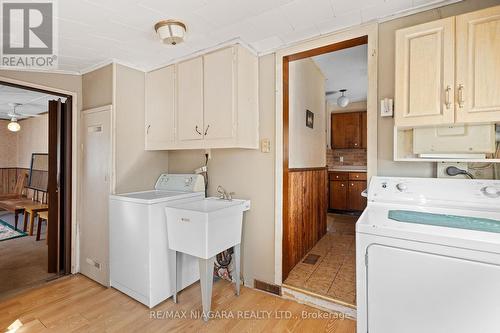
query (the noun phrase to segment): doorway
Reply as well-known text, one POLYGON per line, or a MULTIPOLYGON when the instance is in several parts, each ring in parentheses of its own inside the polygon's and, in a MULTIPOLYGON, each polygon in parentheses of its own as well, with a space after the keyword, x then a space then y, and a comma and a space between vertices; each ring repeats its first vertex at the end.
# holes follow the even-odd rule
MULTIPOLYGON (((282 55, 282 107, 283 113, 282 144, 282 198, 281 279, 283 286, 354 308, 356 304, 355 283, 355 223, 363 207, 365 200, 360 193, 366 189, 368 164, 376 159, 376 141, 369 144, 367 127, 368 118, 375 119, 370 131, 376 130, 376 91, 368 91, 372 86, 368 82, 368 69, 375 64, 370 59, 369 34, 293 53, 282 55), (329 77, 328 64, 336 57, 344 58, 347 65, 352 63, 356 54, 364 54, 365 92, 360 98, 358 88, 343 76, 334 88, 328 82, 338 80, 340 76, 329 77), (318 126, 318 138, 322 135, 323 141, 310 140, 315 126, 318 126), (352 166, 341 174, 332 173, 339 164, 343 167, 352 166), (323 108, 311 102, 312 97, 317 100, 323 99, 323 108), (316 85, 311 78, 313 71, 318 71, 316 85), (332 205, 343 199, 343 205, 332 209, 332 205), (337 175, 342 183, 332 183, 337 175), (303 93, 317 85, 313 92, 303 93), (338 144, 341 136, 344 142, 338 144), (368 105, 371 111, 368 117, 368 105), (301 104, 300 99, 307 101, 301 104), (339 130, 344 132, 340 137, 339 130), (341 153, 338 149, 347 150, 341 153), (348 199, 350 191, 352 198, 348 199)), ((371 76, 372 83, 376 77, 371 76)))
POLYGON ((0 81, 0 134, 9 140, 3 140, 1 159, 0 220, 2 231, 0 238, 0 247, 3 253, 11 253, 0 258, 0 265, 2 273, 0 277, 0 297, 55 278, 71 272, 71 220, 72 126, 72 96, 4 81, 0 81))

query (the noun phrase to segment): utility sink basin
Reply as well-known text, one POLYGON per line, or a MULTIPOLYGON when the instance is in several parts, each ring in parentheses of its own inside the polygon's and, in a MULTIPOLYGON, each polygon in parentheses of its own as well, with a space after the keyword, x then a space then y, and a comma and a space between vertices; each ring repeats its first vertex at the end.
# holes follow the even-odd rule
POLYGON ((225 200, 211 197, 186 203, 171 204, 166 207, 168 238, 169 249, 188 254, 203 259, 208 259, 229 248, 241 243, 242 225, 243 212, 250 209, 250 201, 234 199, 232 200, 225 200))

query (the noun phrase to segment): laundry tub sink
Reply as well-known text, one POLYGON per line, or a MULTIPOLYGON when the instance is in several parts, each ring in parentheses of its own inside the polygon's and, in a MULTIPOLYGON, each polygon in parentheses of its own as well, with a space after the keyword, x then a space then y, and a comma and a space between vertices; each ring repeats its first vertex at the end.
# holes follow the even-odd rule
POLYGON ((241 243, 242 225, 243 212, 250 209, 250 200, 224 200, 217 198, 207 198, 187 203, 173 204, 166 206, 168 237, 168 243, 170 249, 188 254, 199 258, 208 259, 233 246, 241 243))

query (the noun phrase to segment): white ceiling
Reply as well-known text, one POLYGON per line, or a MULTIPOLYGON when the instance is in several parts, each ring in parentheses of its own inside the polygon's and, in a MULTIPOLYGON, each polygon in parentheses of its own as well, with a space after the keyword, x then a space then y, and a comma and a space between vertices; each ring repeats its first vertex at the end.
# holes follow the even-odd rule
POLYGON ((19 103, 24 104, 16 108, 16 113, 26 115, 18 117, 20 119, 26 118, 28 116, 34 116, 48 111, 48 100, 56 100, 60 98, 63 102, 65 99, 58 96, 32 91, 4 85, 0 85, 0 119, 9 119, 11 118, 7 115, 13 111, 13 107, 8 105, 11 103, 19 103))
POLYGON ((337 30, 424 6, 453 1, 454 0, 119 0, 58 0, 59 54, 59 70, 82 73, 93 67, 113 60, 145 70, 153 69, 200 51, 234 39, 239 39, 253 48, 258 53, 265 53, 291 43, 337 30), (179 19, 187 24, 188 32, 186 43, 175 46, 170 46, 160 43, 153 29, 154 24, 159 20, 172 18, 179 19))
MULTIPOLYGON (((321 55, 312 58, 319 67, 326 78, 325 91, 337 91, 341 89, 347 89, 346 95, 350 98, 351 102, 366 101, 367 95, 367 85, 368 81, 367 72, 367 45, 362 45, 321 55)), ((340 94, 326 96, 328 101, 336 101, 340 94)))

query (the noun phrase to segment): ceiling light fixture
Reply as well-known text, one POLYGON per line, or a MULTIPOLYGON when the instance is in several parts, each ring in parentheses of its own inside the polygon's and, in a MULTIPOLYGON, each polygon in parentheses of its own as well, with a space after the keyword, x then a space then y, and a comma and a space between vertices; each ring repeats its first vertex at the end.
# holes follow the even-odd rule
POLYGON ((9 123, 7 127, 9 131, 16 132, 18 132, 21 128, 20 124, 18 123, 17 118, 13 117, 9 123))
POLYGON ((347 107, 350 101, 348 97, 344 95, 346 94, 344 93, 348 90, 346 89, 342 89, 338 91, 341 92, 342 95, 337 99, 337 104, 338 106, 343 108, 347 107))
POLYGON ((166 44, 171 45, 176 45, 183 42, 187 31, 186 25, 180 21, 174 20, 162 20, 155 24, 154 28, 157 33, 162 41, 166 44))

